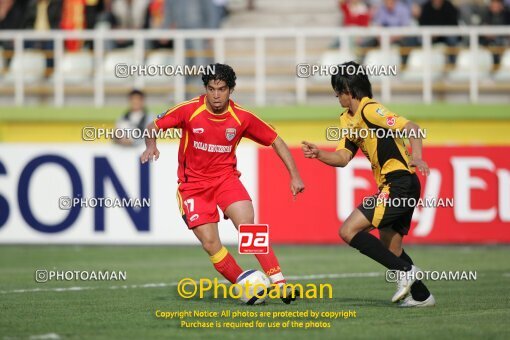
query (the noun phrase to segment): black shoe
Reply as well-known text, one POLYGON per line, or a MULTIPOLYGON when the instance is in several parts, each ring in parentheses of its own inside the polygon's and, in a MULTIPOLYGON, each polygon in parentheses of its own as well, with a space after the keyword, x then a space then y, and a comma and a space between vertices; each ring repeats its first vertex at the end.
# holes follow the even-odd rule
POLYGON ((289 304, 297 299, 297 297, 301 297, 301 291, 299 287, 295 286, 293 287, 294 289, 292 290, 292 287, 284 285, 280 287, 281 291, 281 299, 285 304, 289 304), (283 289, 287 289, 285 293, 284 294, 283 289))

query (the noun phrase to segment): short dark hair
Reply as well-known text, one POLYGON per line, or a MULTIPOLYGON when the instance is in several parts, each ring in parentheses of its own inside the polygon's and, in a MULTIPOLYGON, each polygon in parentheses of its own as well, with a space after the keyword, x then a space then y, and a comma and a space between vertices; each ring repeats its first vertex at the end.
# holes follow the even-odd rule
POLYGON ((209 65, 214 69, 214 73, 205 73, 202 77, 203 83, 205 87, 208 85, 211 80, 225 81, 226 85, 231 89, 235 88, 236 82, 236 75, 232 67, 229 66, 229 65, 217 63, 209 65))
POLYGON ((136 89, 134 89, 130 91, 128 95, 129 98, 133 96, 138 95, 142 97, 145 97, 145 95, 143 91, 136 89))
POLYGON ((331 84, 336 93, 350 93, 353 98, 360 100, 364 97, 372 98, 373 97, 371 84, 363 66, 353 61, 352 61, 341 64, 338 65, 338 72, 331 77, 331 84))

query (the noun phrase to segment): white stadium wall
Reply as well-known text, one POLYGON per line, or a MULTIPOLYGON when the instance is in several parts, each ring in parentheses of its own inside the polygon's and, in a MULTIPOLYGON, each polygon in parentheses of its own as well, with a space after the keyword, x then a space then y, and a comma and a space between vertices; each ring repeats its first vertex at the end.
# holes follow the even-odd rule
MULTIPOLYGON (((50 144, 8 143, 0 146, 0 243, 78 244, 198 244, 193 234, 189 231, 181 218, 176 200, 177 176, 177 144, 160 144, 161 157, 144 170, 138 159, 144 148, 129 148, 106 144, 50 144), (59 206, 59 197, 73 196, 73 190, 80 191, 83 198, 106 197, 114 199, 120 197, 119 187, 126 192, 127 198, 150 198, 150 209, 129 209, 122 207, 75 207, 71 210, 62 210, 59 206)), ((241 179, 252 197, 257 198, 257 148, 249 144, 238 146, 238 167, 242 174, 241 179)), ((221 212, 220 229, 222 240, 229 245, 237 242, 237 234, 231 222, 223 219, 221 212)))

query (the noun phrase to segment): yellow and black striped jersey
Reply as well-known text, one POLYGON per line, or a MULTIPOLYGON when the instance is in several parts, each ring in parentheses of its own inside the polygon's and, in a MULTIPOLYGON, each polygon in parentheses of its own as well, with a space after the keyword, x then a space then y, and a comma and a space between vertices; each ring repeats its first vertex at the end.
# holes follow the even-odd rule
POLYGON ((336 150, 345 149, 351 152, 354 157, 359 147, 371 163, 373 173, 378 186, 381 187, 386 181, 388 174, 398 171, 396 174, 402 171, 410 173, 415 173, 414 168, 409 166, 410 159, 410 155, 407 149, 404 138, 399 138, 397 131, 403 131, 404 127, 409 121, 392 112, 376 101, 367 97, 363 97, 355 114, 351 115, 345 110, 340 117, 340 130, 342 134, 339 145, 336 150))

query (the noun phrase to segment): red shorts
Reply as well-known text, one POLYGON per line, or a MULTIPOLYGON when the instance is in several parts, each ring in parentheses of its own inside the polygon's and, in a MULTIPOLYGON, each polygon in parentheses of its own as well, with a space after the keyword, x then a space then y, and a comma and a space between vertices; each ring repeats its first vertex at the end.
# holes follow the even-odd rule
POLYGON ((208 223, 214 223, 219 222, 218 206, 224 212, 230 204, 238 201, 247 200, 251 200, 250 196, 237 175, 233 174, 215 179, 189 183, 180 183, 177 192, 177 199, 181 214, 185 222, 189 229, 208 223))

